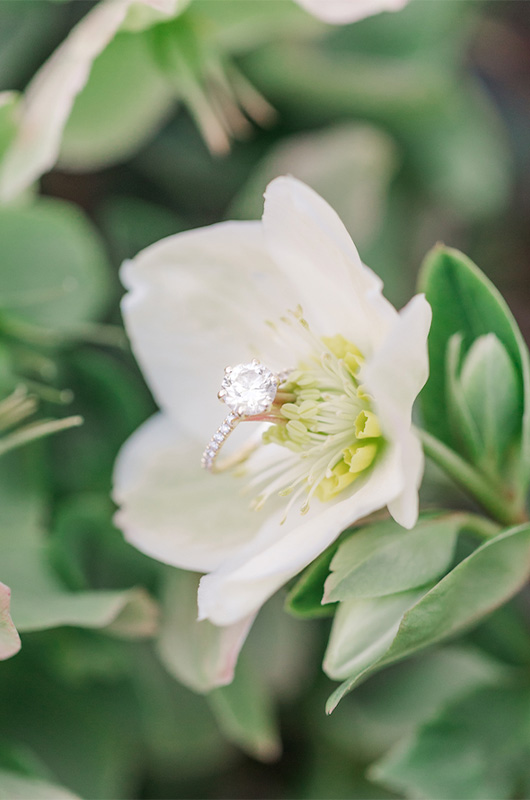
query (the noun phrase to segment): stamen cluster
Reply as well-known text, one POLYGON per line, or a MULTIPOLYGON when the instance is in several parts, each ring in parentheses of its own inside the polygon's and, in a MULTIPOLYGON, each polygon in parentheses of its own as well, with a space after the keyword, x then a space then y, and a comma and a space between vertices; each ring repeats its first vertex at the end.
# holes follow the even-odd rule
POLYGON ((292 455, 286 458, 284 452, 268 467, 256 473, 252 480, 252 486, 264 486, 253 505, 259 509, 268 498, 275 494, 282 496, 292 495, 286 514, 297 499, 304 498, 300 510, 306 514, 313 495, 323 501, 332 499, 359 478, 373 463, 382 444, 381 431, 377 418, 371 408, 371 399, 360 382, 359 375, 364 359, 357 347, 341 335, 320 339, 313 334, 304 318, 298 313, 282 321, 292 333, 294 329, 311 346, 306 357, 279 387, 276 401, 267 418, 274 423, 263 434, 263 443, 278 445, 290 451, 292 455))

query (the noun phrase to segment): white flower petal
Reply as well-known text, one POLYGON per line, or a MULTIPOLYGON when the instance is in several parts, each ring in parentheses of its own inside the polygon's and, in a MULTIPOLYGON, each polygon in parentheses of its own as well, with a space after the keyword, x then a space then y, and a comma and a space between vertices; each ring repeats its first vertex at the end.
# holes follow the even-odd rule
POLYGON ((58 156, 62 133, 76 97, 88 80, 93 61, 114 37, 134 2, 140 2, 165 13, 171 13, 174 5, 168 0, 104 0, 88 13, 75 27, 64 41, 37 73, 29 85, 24 95, 18 132, 0 167, 0 202, 9 202, 27 188, 41 175, 53 166, 58 156))
POLYGON ((217 687, 227 685, 232 681, 239 652, 245 640, 254 619, 254 614, 232 626, 222 627, 214 626, 208 621, 197 622, 197 592, 199 576, 193 573, 186 573, 176 570, 170 570, 166 576, 162 604, 163 611, 157 646, 161 659, 170 673, 195 692, 206 693, 217 687))
POLYGON ((275 591, 323 552, 348 525, 384 506, 403 491, 403 479, 399 450, 389 447, 373 470, 362 484, 354 484, 354 491, 334 502, 322 503, 315 499, 307 516, 290 516, 284 525, 280 524, 281 512, 273 513, 264 524, 257 537, 233 559, 229 560, 216 571, 202 578, 199 590, 199 619, 209 619, 216 625, 231 625, 259 608, 275 591))
POLYGON ((249 509, 249 497, 239 497, 241 485, 232 475, 211 475, 200 468, 201 446, 192 440, 186 439, 168 416, 159 413, 146 422, 125 444, 119 454, 114 474, 114 498, 120 508, 114 520, 129 542, 146 554, 170 565, 200 572, 210 571, 238 553, 258 529, 261 518, 249 509))
POLYGON ((272 257, 293 288, 291 293, 302 307, 309 324, 319 335, 333 335, 339 332, 353 341, 366 357, 370 355, 396 316, 395 308, 381 295, 382 283, 374 273, 363 265, 354 244, 337 214, 320 196, 300 181, 290 177, 275 179, 266 189, 263 222, 267 244, 272 257))
POLYGON ((296 0, 300 5, 315 16, 329 23, 338 24, 351 23, 384 11, 397 11, 405 6, 408 0, 296 0))
POLYGON ((362 378, 369 392, 374 398, 374 405, 384 433, 392 441, 397 443, 401 450, 402 458, 402 469, 406 480, 403 492, 387 506, 398 523, 408 528, 414 527, 418 513, 418 490, 423 472, 423 453, 417 437, 411 429, 411 418, 414 401, 427 380, 429 372, 427 341, 432 315, 430 306, 423 295, 416 295, 400 313, 395 325, 391 328, 385 341, 364 367, 362 378))
POLYGON ((0 660, 4 660, 11 657, 20 650, 21 644, 19 635, 14 625, 10 615, 10 602, 11 592, 8 586, 0 582, 0 660))
POLYGON ((122 281, 129 290, 122 303, 123 316, 135 355, 159 405, 205 440, 214 432, 225 413, 217 398, 225 366, 244 362, 266 351, 267 366, 277 369, 285 368, 285 363, 274 363, 275 348, 264 320, 276 318, 285 311, 282 279, 265 249, 262 228, 259 222, 234 222, 220 224, 170 237, 146 249, 122 268, 122 281))

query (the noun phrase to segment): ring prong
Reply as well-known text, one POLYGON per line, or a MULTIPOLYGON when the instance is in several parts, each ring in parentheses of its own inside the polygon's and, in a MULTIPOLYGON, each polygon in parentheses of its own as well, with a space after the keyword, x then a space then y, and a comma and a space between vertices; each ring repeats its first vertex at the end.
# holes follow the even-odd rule
POLYGON ((226 396, 226 390, 222 388, 218 391, 217 397, 221 400, 226 396))
POLYGON ((233 368, 234 367, 228 366, 224 369, 225 374, 230 374, 232 372, 233 368))

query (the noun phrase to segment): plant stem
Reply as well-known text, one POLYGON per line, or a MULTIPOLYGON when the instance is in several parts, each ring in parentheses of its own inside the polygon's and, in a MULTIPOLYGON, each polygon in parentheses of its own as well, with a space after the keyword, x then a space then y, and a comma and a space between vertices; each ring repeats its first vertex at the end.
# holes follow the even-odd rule
POLYGON ((468 512, 458 512, 451 515, 454 519, 455 515, 461 522, 462 528, 479 537, 485 540, 492 538, 497 535, 503 530, 500 524, 480 515, 468 512))
POLYGON ((465 490, 480 503, 493 519, 504 525, 514 525, 526 521, 528 517, 524 508, 517 502, 506 494, 486 476, 480 473, 455 452, 435 437, 423 430, 416 430, 422 441, 426 455, 439 466, 465 490))
POLYGON ((58 420, 41 420, 26 426, 5 437, 0 438, 0 456, 14 449, 27 443, 73 427, 77 427, 83 424, 83 418, 78 415, 58 420))

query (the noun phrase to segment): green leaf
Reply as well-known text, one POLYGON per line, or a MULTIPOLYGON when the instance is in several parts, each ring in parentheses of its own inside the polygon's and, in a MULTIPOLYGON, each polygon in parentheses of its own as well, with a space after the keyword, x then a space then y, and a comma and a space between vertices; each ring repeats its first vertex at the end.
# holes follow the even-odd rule
POLYGON ((244 654, 239 660, 234 681, 229 685, 214 691, 207 697, 221 729, 230 740, 254 757, 266 762, 275 760, 281 755, 281 743, 269 690, 249 664, 248 664, 244 654))
POLYGON ((407 531, 392 520, 385 520, 357 531, 340 545, 330 564, 331 573, 326 582, 323 602, 332 602, 360 598, 380 597, 419 587, 431 582, 445 572, 450 565, 453 557, 457 534, 462 525, 462 520, 457 515, 420 520, 414 529, 407 531))
POLYGON ((446 358, 447 408, 447 416, 449 420, 452 434, 472 463, 477 463, 480 452, 480 438, 476 423, 472 416, 464 395, 460 378, 462 343, 462 335, 458 333, 450 337, 447 347, 446 358))
POLYGON ((52 565, 68 588, 77 591, 93 588, 126 588, 137 585, 155 586, 160 574, 161 565, 129 545, 112 523, 115 509, 107 490, 100 493, 86 492, 74 492, 56 504, 49 537, 49 554, 52 565))
POLYGON ((167 118, 176 104, 174 93, 169 83, 157 67, 151 54, 148 40, 144 34, 122 32, 116 36, 94 62, 87 84, 77 97, 64 131, 58 165, 68 169, 91 171, 128 158, 132 155, 154 134, 167 118))
POLYGON ((412 607, 428 589, 408 591, 381 597, 348 600, 340 604, 335 617, 323 664, 324 672, 333 679, 351 681, 353 676, 361 676, 383 657, 390 647, 397 633, 405 612, 412 607))
POLYGON ((331 738, 332 747, 339 748, 349 757, 366 763, 380 757, 413 733, 422 724, 438 713, 450 702, 484 686, 506 686, 520 677, 516 671, 474 647, 467 645, 451 645, 433 649, 407 661, 395 665, 373 676, 343 701, 341 712, 328 719, 324 736, 331 738))
POLYGON ((80 800, 79 797, 68 790, 53 783, 36 778, 31 777, 23 774, 0 769, 0 798, 7 800, 80 800))
POLYGON ((336 606, 329 601, 327 605, 323 605, 324 584, 329 574, 331 561, 337 550, 338 542, 336 542, 317 558, 310 565, 302 574, 289 593, 286 599, 286 610, 294 616, 304 619, 333 616, 336 606))
POLYGON ((429 339, 430 377, 421 394, 423 416, 427 430, 450 447, 457 449, 459 444, 454 439, 449 418, 439 412, 447 400, 446 369, 446 355, 450 338, 456 334, 461 334, 464 355, 468 352, 475 341, 483 336, 493 333, 506 351, 516 372, 517 380, 517 391, 510 403, 516 403, 516 418, 522 426, 521 467, 519 471, 519 479, 525 489, 530 478, 530 361, 527 348, 515 321, 506 303, 497 290, 475 264, 459 251, 437 245, 427 256, 422 267, 419 283, 433 309, 433 318, 429 339))
POLYGON ((462 394, 479 434, 482 450, 484 468, 491 463, 499 463, 508 446, 512 443, 518 427, 518 412, 519 408, 518 395, 518 378, 514 366, 505 349, 494 333, 477 338, 466 355, 461 373, 462 394))
MULTIPOLYGON (((388 627, 385 633, 384 648, 372 637, 366 636, 365 647, 349 677, 330 697, 327 707, 330 713, 344 695, 375 670, 406 657, 439 641, 449 638, 475 624, 486 615, 512 597, 526 582, 530 573, 530 525, 526 524, 505 531, 485 543, 460 563, 422 598, 402 614, 393 636, 388 636, 388 627)), ((346 627, 347 620, 341 618, 341 626, 346 627)), ((354 605, 364 601, 351 601, 354 605)), ((396 611, 400 605, 396 599, 396 611)))
POLYGON ((217 770, 226 769, 239 755, 221 735, 205 698, 190 691, 168 674, 152 649, 143 643, 135 645, 134 657, 127 656, 127 663, 138 706, 137 720, 142 736, 142 748, 151 765, 167 779, 178 781, 204 778, 217 770))
POLYGON ((23 463, 18 454, 4 457, 5 470, 0 481, 0 549, 2 553, 2 576, 12 590, 11 612, 14 622, 20 632, 36 631, 66 625, 72 625, 91 628, 104 628, 108 632, 127 637, 152 635, 156 626, 157 608, 145 591, 139 588, 122 591, 102 591, 68 592, 54 574, 49 561, 47 540, 42 527, 44 508, 42 497, 28 482, 25 470, 20 468, 23 463))
POLYGON ((451 800, 506 800, 515 796, 528 796, 523 793, 530 784, 530 730, 528 723, 530 712, 530 692, 527 687, 512 688, 484 688, 450 704, 371 768, 373 778, 408 796, 437 800, 441 797, 451 800))
POLYGON ((107 260, 100 240, 95 230, 80 210, 71 204, 61 200, 42 198, 29 208, 0 208, 0 289, 2 324, 36 326, 64 334, 79 331, 85 323, 101 315, 109 301, 109 280, 107 260))

